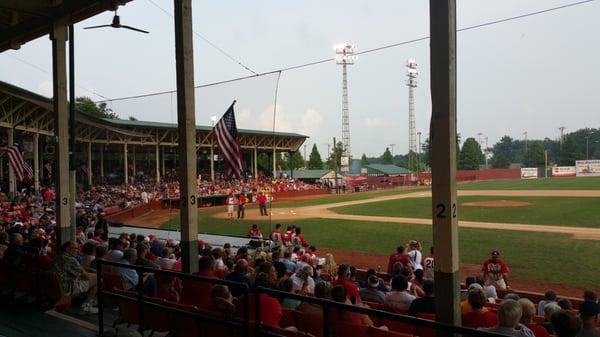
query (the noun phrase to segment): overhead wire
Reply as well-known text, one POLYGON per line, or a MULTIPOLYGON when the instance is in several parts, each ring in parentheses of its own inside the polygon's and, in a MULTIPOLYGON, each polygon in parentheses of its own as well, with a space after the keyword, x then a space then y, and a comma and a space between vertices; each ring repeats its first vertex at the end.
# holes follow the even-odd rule
MULTIPOLYGON (((212 47, 228 58, 242 67, 246 70, 254 74, 255 76, 259 74, 253 70, 237 59, 232 56, 224 50, 214 43, 199 33, 192 29, 193 34, 200 38, 212 47)), ((152 0, 147 1, 164 13, 172 18, 175 16, 152 0)))
MULTIPOLYGON (((12 53, 4 53, 4 55, 6 55, 20 62, 38 70, 47 74, 52 75, 52 73, 43 68, 40 67, 36 65, 21 58, 11 54, 12 53)), ((91 89, 84 87, 80 85, 77 85, 77 87, 86 91, 92 94, 102 98, 107 101, 111 100, 107 97, 91 89)))
MULTIPOLYGON (((516 20, 580 5, 597 1, 598 0, 583 0, 542 10, 541 10, 510 17, 487 22, 457 29, 457 32, 462 32, 516 20)), ((196 89, 214 86, 244 80, 299 69, 313 66, 329 62, 334 61, 334 57, 319 60, 260 73, 255 73, 252 75, 244 76, 195 86, 196 89)), ((376 52, 400 46, 411 44, 422 41, 428 40, 431 36, 425 36, 417 38, 399 42, 369 49, 353 53, 356 55, 362 55, 376 52)), ((109 101, 119 101, 131 99, 137 99, 176 92, 176 90, 170 90, 166 91, 156 92, 146 94, 134 95, 109 99, 95 102, 98 103, 109 101)), ((152 0, 147 1, 154 2, 152 0)))

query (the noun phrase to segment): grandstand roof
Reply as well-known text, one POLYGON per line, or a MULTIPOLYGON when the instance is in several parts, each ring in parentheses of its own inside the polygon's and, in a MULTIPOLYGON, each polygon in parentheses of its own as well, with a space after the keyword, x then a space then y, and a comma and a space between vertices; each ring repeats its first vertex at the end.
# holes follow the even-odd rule
POLYGON ((42 1, 4 0, 0 9, 0 53, 9 49, 19 49, 21 45, 50 33, 52 28, 52 22, 63 22, 67 25, 79 22, 108 10, 114 10, 117 4, 122 6, 132 0, 105 1, 107 0, 76 0, 42 1))
MULTIPOLYGON (((77 141, 105 144, 131 144, 148 145, 157 144, 171 146, 177 145, 178 134, 177 124, 147 121, 138 121, 98 118, 77 112, 76 117, 77 141)), ((20 130, 48 135, 54 135, 53 128, 54 121, 52 115, 53 106, 52 99, 5 82, 0 81, 0 127, 13 128, 20 130)), ((238 139, 242 148, 273 149, 284 151, 296 151, 308 137, 297 133, 264 131, 262 130, 238 129, 238 139)), ((211 148, 212 128, 208 126, 197 126, 197 148, 211 148)))
MULTIPOLYGON (((334 174, 333 170, 324 169, 320 170, 316 169, 317 170, 294 170, 293 173, 293 178, 300 179, 322 179, 334 174)), ((287 174, 288 176, 292 176, 291 172, 288 169, 287 171, 283 171, 283 173, 287 174)))
POLYGON ((399 175, 408 173, 408 170, 404 168, 395 165, 387 164, 370 164, 365 166, 367 169, 367 173, 370 174, 380 174, 395 175, 399 175))

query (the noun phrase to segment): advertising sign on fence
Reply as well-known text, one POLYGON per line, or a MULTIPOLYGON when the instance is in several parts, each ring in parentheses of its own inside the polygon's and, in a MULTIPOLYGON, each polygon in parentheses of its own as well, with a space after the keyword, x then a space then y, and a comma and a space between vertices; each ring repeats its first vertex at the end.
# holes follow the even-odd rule
POLYGON ((576 162, 576 176, 578 177, 593 176, 600 176, 600 160, 579 160, 577 161, 576 162))
POLYGON ((521 168, 521 179, 534 179, 538 178, 538 169, 536 168, 521 168))
POLYGON ((555 177, 571 177, 576 176, 576 167, 574 166, 554 166, 556 167, 552 167, 552 176, 555 177))

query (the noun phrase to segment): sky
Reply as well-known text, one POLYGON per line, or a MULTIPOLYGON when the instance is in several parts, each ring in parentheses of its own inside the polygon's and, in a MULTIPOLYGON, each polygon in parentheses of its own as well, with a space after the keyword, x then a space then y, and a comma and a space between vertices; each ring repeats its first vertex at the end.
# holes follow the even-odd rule
MULTIPOLYGON (((600 0, 521 19, 457 33, 457 98, 458 130, 463 140, 469 137, 488 139, 490 147, 504 135, 523 140, 525 130, 529 139, 558 138, 560 126, 565 126, 567 132, 586 127, 600 128, 600 46, 596 37, 600 35, 600 0)), ((260 73, 333 57, 335 43, 352 43, 361 51, 429 35, 428 1, 315 1, 243 1, 194 1, 192 6, 194 21, 194 71, 196 86, 253 74, 205 42, 205 38, 254 71, 260 73)), ((77 24, 75 32, 76 95, 99 100, 175 90, 173 2, 165 0, 135 0, 118 9, 121 23, 151 31, 147 34, 112 28, 84 30, 85 26, 110 23, 113 14, 108 12, 77 24)), ((210 125, 212 116, 220 117, 235 98, 238 128, 272 130, 275 109, 275 131, 292 131, 309 136, 307 154, 315 143, 324 158, 333 137, 341 138, 342 68, 332 62, 280 73, 276 110, 274 100, 277 78, 276 74, 196 90, 196 124, 210 125)), ((395 154, 408 152, 408 89, 405 85, 405 61, 415 58, 419 69, 418 86, 415 90, 416 127, 424 140, 428 134, 431 106, 429 87, 429 41, 425 40, 359 56, 348 69, 350 128, 352 156, 380 156, 391 143, 395 154)), ((51 45, 47 36, 0 54, 0 79, 46 96, 52 96, 51 45)), ((458 28, 470 26, 571 3, 576 0, 459 0, 457 6, 458 28)), ((168 93, 140 99, 108 101, 107 105, 123 118, 133 116, 141 120, 176 122, 176 96, 168 93)))

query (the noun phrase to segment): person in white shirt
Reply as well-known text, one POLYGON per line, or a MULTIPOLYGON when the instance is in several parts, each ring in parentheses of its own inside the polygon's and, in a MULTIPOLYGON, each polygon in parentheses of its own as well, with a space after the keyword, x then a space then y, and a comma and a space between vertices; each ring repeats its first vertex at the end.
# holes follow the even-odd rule
POLYGON ((174 257, 170 248, 165 247, 162 252, 161 257, 156 260, 156 262, 160 267, 161 269, 165 269, 170 270, 176 262, 177 261, 174 257))
POLYGON ((229 219, 233 219, 234 209, 237 199, 234 197, 232 193, 229 193, 229 194, 226 200, 227 208, 227 214, 229 219))
POLYGON ((392 291, 388 292, 385 296, 384 305, 388 308, 398 312, 406 312, 410 308, 411 302, 417 298, 413 295, 408 292, 409 285, 408 280, 402 275, 397 275, 391 280, 392 291))
POLYGON ((423 269, 422 262, 421 244, 418 241, 412 240, 409 243, 408 254, 410 263, 413 271, 419 269, 423 269))
POLYGON ((305 265, 300 268, 297 271, 291 278, 293 283, 293 291, 300 294, 305 295, 313 295, 314 293, 315 283, 312 277, 313 273, 313 268, 309 265, 305 265))

